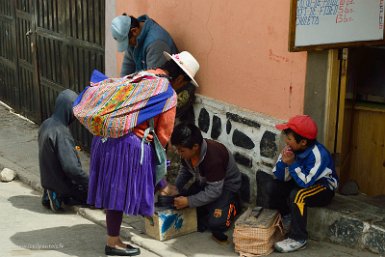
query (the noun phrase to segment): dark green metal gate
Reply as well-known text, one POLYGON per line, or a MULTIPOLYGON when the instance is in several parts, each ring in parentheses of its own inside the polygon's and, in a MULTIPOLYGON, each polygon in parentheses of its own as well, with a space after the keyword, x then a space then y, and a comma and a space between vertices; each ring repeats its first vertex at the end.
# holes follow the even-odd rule
MULTIPOLYGON (((18 112, 39 124, 45 119, 50 116, 53 110, 56 97, 61 90, 68 88, 80 92, 87 84, 93 69, 104 71, 104 44, 105 0, 0 0, 0 99, 12 107, 18 112)), ((74 126, 75 137, 85 145, 89 147, 90 135, 78 125, 74 126)))

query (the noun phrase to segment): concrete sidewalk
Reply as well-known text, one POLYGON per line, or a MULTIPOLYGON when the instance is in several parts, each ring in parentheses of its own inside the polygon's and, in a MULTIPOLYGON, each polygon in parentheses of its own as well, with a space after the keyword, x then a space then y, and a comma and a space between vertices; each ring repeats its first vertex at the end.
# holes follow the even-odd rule
MULTIPOLYGON (((40 185, 38 157, 37 136, 38 126, 35 124, 15 114, 6 106, 0 104, 0 170, 5 167, 15 170, 18 175, 18 179, 39 192, 43 191, 40 185)), ((122 229, 122 234, 125 238, 129 238, 132 242, 160 256, 170 257, 175 256, 240 256, 234 250, 234 246, 230 244, 224 246, 219 244, 212 240, 210 233, 194 233, 163 242, 158 241, 150 238, 144 234, 144 220, 140 217, 125 217, 122 229)), ((284 256, 372 256, 379 256, 370 253, 340 246, 320 241, 310 241, 307 249, 293 253, 284 256)), ((105 226, 105 216, 103 211, 99 210, 93 210, 86 208, 75 208, 74 210, 84 217, 102 226, 105 226)), ((89 154, 81 152, 81 159, 84 168, 87 172, 89 164, 89 154)), ((98 231, 100 238, 104 239, 106 234, 99 230, 98 231)), ((274 253, 269 256, 282 256, 282 254, 274 253)), ((231 230, 227 233, 231 238, 231 230)), ((320 228, 316 228, 320 231, 325 231, 320 228)), ((37 205, 36 208, 44 208, 37 205)), ((85 256, 83 255, 74 255, 77 256, 85 256)), ((4 188, 0 186, 1 190, 4 188)))
MULTIPOLYGON (((0 196, 0 207, 2 211, 0 214, 0 230, 2 239, 0 242, 0 256, 20 256, 41 257, 43 256, 56 257, 79 256, 84 257, 95 257, 104 256, 104 228, 95 225, 95 224, 71 211, 58 214, 54 214, 50 209, 42 208, 40 193, 32 189, 19 181, 12 181, 12 182, 0 184, 1 193, 0 196)), ((160 256, 141 248, 141 256, 146 257, 155 257, 160 256)))

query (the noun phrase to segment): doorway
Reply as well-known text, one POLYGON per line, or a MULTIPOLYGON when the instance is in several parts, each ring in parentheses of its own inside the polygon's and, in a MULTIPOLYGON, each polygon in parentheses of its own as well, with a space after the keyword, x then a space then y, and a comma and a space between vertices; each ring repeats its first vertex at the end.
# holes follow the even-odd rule
POLYGON ((337 165, 339 170, 342 185, 349 180, 354 180, 358 184, 360 192, 372 196, 385 194, 385 92, 385 48, 381 47, 358 47, 360 48, 344 49, 344 56, 341 60, 339 80, 339 85, 338 124, 336 134, 336 145, 335 150, 338 157, 337 165))

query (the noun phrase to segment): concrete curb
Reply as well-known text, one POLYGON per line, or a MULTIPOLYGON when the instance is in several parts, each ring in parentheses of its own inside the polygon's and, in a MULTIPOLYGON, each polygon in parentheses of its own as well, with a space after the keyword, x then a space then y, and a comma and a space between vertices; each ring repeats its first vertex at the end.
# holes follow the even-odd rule
POLYGON ((31 172, 20 166, 0 156, 0 171, 4 168, 9 168, 15 171, 17 175, 15 179, 20 181, 29 186, 35 190, 42 193, 43 189, 40 184, 40 177, 35 174, 35 173, 31 172))
MULTIPOLYGON (((162 257, 188 257, 185 255, 177 252, 177 250, 172 248, 164 243, 154 239, 149 238, 149 237, 133 228, 130 224, 122 222, 121 236, 125 239, 127 239, 135 244, 145 249, 162 257)), ((106 227, 105 218, 105 213, 101 210, 94 210, 86 208, 74 207, 75 211, 80 215, 89 220, 101 226, 106 227)))

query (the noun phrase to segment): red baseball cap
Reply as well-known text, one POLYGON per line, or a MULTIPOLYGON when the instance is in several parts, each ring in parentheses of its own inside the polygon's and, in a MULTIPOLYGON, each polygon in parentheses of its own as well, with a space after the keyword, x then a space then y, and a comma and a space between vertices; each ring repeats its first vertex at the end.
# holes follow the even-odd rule
POLYGON ((316 139, 317 135, 317 130, 318 132, 317 126, 313 119, 310 116, 306 115, 298 115, 289 119, 288 123, 278 124, 274 126, 279 130, 284 130, 289 128, 301 136, 306 138, 309 139, 316 139))

